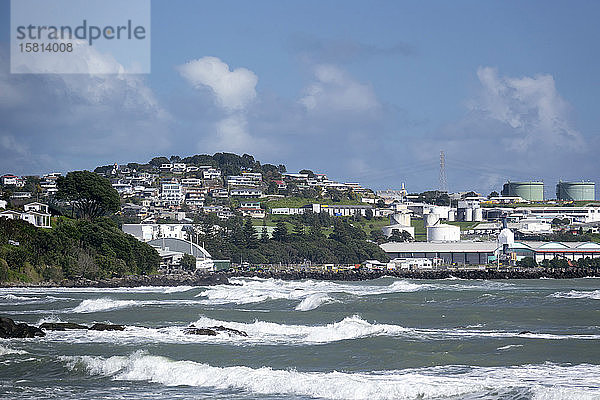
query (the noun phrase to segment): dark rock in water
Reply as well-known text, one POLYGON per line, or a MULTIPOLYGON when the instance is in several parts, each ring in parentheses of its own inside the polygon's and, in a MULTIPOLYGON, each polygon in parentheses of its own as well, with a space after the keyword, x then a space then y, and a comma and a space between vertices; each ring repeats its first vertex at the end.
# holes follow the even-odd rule
POLYGON ((193 325, 183 330, 185 334, 205 335, 212 336, 216 336, 218 332, 226 332, 231 336, 232 334, 241 336, 246 337, 248 336, 246 332, 222 326, 216 326, 205 328, 198 328, 193 325))
POLYGON ((125 330, 125 327, 121 325, 115 325, 99 323, 95 323, 95 324, 88 328, 89 330, 104 331, 121 331, 125 330))
POLYGON ((44 323, 40 325, 40 329, 46 330, 59 331, 63 331, 73 329, 90 329, 86 326, 74 323, 44 323))
POLYGON ((184 333, 186 334, 201 335, 212 336, 216 336, 217 334, 215 330, 211 329, 201 328, 189 327, 184 329, 184 333))
POLYGON ((211 329, 217 331, 223 332, 227 332, 229 334, 233 334, 245 337, 249 336, 246 332, 222 326, 213 326, 215 327, 210 327, 207 329, 211 329))
POLYGON ((12 319, 8 318, 0 318, 0 338, 25 338, 42 337, 46 334, 40 329, 34 326, 28 325, 24 323, 16 324, 12 319))
POLYGON ((521 335, 528 334, 532 334, 533 332, 525 330, 526 331, 522 331, 518 334, 521 335))

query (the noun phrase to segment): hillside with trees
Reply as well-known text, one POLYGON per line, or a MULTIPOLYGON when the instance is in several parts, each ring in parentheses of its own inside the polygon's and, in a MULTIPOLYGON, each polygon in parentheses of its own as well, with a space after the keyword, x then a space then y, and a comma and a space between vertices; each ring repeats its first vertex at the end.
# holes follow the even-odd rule
POLYGON ((119 197, 108 180, 88 171, 69 172, 64 178, 59 179, 57 197, 70 202, 75 218, 63 216, 57 218, 52 229, 38 228, 23 220, 0 218, 0 281, 18 281, 31 282, 80 278, 97 279, 116 277, 132 274, 149 274, 156 271, 160 263, 160 258, 156 250, 150 246, 121 231, 115 222, 109 218, 119 207, 119 197))
POLYGON ((193 239, 203 245, 215 259, 230 259, 234 262, 247 262, 251 264, 292 264, 309 263, 357 264, 369 259, 388 261, 389 257, 376 243, 367 240, 367 236, 363 229, 354 226, 344 219, 332 217, 324 213, 319 214, 307 213, 292 221, 292 228, 287 227, 291 224, 279 221, 272 234, 268 236, 266 227, 255 227, 250 220, 236 216, 224 221, 219 220, 214 214, 206 214, 200 221, 202 234, 193 239), (332 232, 328 235, 324 234, 326 230, 332 232))

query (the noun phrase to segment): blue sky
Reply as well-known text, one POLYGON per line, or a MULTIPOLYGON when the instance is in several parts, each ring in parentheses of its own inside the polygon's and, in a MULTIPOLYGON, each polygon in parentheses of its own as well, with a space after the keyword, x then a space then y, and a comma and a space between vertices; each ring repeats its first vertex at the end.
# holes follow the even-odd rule
POLYGON ((500 189, 504 180, 544 179, 548 196, 552 196, 556 180, 600 180, 597 155, 600 149, 598 112, 600 58, 598 50, 600 3, 589 1, 565 2, 543 1, 516 2, 468 1, 445 2, 353 1, 227 1, 215 2, 184 0, 152 1, 152 73, 119 80, 113 76, 15 76, 8 72, 9 1, 0 2, 3 26, 0 37, 0 171, 22 174, 88 168, 115 162, 146 161, 157 155, 187 155, 225 151, 254 154, 261 162, 285 163, 292 172, 306 167, 344 181, 358 181, 375 189, 398 188, 403 181, 411 192, 438 187, 439 150, 445 150, 449 190, 454 191, 474 189, 486 193, 500 189))

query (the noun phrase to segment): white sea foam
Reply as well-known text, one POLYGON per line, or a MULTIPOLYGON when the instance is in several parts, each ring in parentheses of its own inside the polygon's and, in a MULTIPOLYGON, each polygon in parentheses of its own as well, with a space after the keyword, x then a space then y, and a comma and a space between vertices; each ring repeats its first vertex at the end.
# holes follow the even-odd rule
POLYGON ((600 300, 600 290, 588 291, 580 291, 572 290, 568 292, 558 292, 550 295, 549 297, 559 298, 582 299, 589 299, 600 300))
POLYGON ((21 296, 9 293, 9 294, 0 295, 0 305, 13 306, 24 305, 43 304, 52 303, 58 301, 65 300, 69 300, 69 298, 63 298, 52 296, 43 296, 39 297, 33 296, 21 296))
POLYGON ((70 311, 76 313, 88 313, 106 311, 135 306, 141 303, 133 300, 116 300, 108 298, 99 298, 97 299, 88 299, 84 300, 77 306, 70 311))
POLYGON ((236 285, 218 285, 207 289, 199 293, 196 297, 206 297, 205 304, 247 304, 279 299, 294 300, 303 300, 312 295, 342 293, 358 296, 378 295, 388 293, 414 292, 432 287, 428 284, 418 284, 402 280, 396 281, 389 285, 383 285, 345 284, 326 281, 314 281, 310 280, 300 281, 285 281, 277 279, 265 279, 253 278, 251 279, 232 279, 231 283, 236 285))
POLYGON ((157 328, 152 328, 129 326, 123 331, 93 331, 75 330, 48 332, 45 341, 54 341, 80 343, 98 342, 123 344, 156 342, 163 343, 196 343, 200 342, 219 343, 223 342, 240 345, 287 344, 299 345, 308 344, 319 344, 344 340, 349 340, 373 336, 398 336, 404 334, 410 335, 414 330, 395 325, 371 323, 362 319, 358 316, 352 316, 331 324, 312 326, 305 325, 281 324, 256 320, 250 323, 223 321, 206 317, 202 317, 191 325, 202 328, 216 326, 223 326, 247 332, 248 337, 222 332, 218 332, 217 336, 210 336, 186 334, 184 326, 176 326, 157 328))
POLYGON ((7 301, 13 302, 24 301, 29 301, 35 300, 39 299, 35 297, 30 297, 20 296, 12 294, 7 294, 5 295, 0 295, 0 299, 7 301))
POLYGON ((440 329, 411 328, 392 324, 383 324, 366 321, 359 316, 355 315, 324 325, 310 325, 288 324, 257 320, 250 322, 224 321, 206 317, 202 317, 191 325, 201 328, 216 326, 223 326, 246 332, 248 336, 231 335, 225 332, 218 332, 216 337, 188 334, 184 332, 185 326, 174 326, 155 328, 129 326, 123 331, 98 332, 76 330, 49 332, 46 341, 81 343, 107 343, 130 344, 159 343, 226 343, 235 345, 252 346, 270 344, 310 345, 380 336, 400 337, 415 340, 463 340, 467 338, 479 338, 504 339, 517 338, 521 340, 600 340, 600 335, 584 334, 526 333, 458 328, 440 329))
POLYGON ((176 286, 174 287, 168 287, 163 290, 163 293, 167 294, 174 293, 186 292, 195 288, 194 286, 176 286))
POLYGON ((109 298, 84 299, 79 305, 71 309, 61 311, 64 313, 86 313, 110 311, 124 308, 150 306, 180 306, 199 305, 204 304, 198 300, 184 300, 186 299, 177 300, 117 300, 109 298))
POLYGON ((21 355, 24 354, 28 354, 28 352, 23 350, 19 350, 4 346, 0 345, 0 356, 8 355, 13 354, 17 354, 21 355))
POLYGON ((307 311, 312 310, 318 307, 323 304, 328 303, 332 301, 331 297, 325 293, 315 293, 308 296, 301 301, 295 308, 295 310, 302 311, 307 311))
POLYGON ((512 345, 501 346, 503 347, 499 347, 495 350, 507 350, 513 348, 523 347, 523 345, 517 344, 510 344, 512 345))
POLYGON ((529 365, 510 367, 493 367, 489 368, 456 366, 425 368, 365 373, 323 372, 302 372, 294 370, 278 370, 267 367, 253 368, 243 366, 217 367, 194 361, 177 361, 139 351, 129 356, 115 356, 107 358, 89 356, 62 357, 70 369, 82 369, 91 375, 109 377, 114 380, 145 381, 171 386, 184 386, 207 387, 223 390, 242 390, 258 395, 290 395, 337 399, 389 399, 444 398, 455 396, 474 395, 480 396, 508 388, 515 388, 531 392, 535 398, 577 399, 597 398, 600 378, 600 366, 592 365, 561 366, 555 364, 529 365))

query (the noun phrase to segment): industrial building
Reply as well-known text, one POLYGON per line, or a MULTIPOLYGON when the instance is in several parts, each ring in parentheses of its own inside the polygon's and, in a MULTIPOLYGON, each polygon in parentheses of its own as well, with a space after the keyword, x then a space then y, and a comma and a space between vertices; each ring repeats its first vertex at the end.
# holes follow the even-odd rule
POLYGON ((487 264, 495 260, 494 255, 499 245, 494 241, 485 242, 465 241, 459 242, 390 242, 379 245, 387 254, 391 259, 400 258, 416 258, 443 259, 446 264, 458 263, 459 264, 487 264))
POLYGON ((163 237, 149 241, 148 244, 155 248, 158 252, 161 258, 161 268, 168 269, 178 265, 185 254, 190 254, 196 258, 196 270, 213 271, 215 267, 212 257, 202 246, 188 241, 176 238, 167 238, 163 237))
MULTIPOLYGON (((381 244, 380 247, 387 253, 390 258, 417 258, 442 259, 447 264, 467 264, 478 265, 494 263, 498 254, 502 252, 504 243, 499 243, 495 241, 480 242, 474 241, 462 241, 460 242, 406 242, 398 243, 392 242, 381 244)), ((515 260, 519 260, 525 257, 532 257, 539 263, 546 259, 560 258, 570 260, 576 260, 587 257, 592 258, 600 258, 600 244, 589 242, 545 242, 515 241, 509 240, 507 251, 515 255, 515 260)))
POLYGON ((507 215, 509 221, 519 221, 525 219, 531 219, 533 218, 550 222, 555 218, 568 219, 572 222, 589 223, 600 221, 600 207, 525 207, 511 208, 497 207, 484 209, 484 218, 489 221, 498 220, 507 215))
POLYGON ((544 201, 544 183, 539 181, 517 182, 513 182, 509 181, 504 184, 501 194, 504 196, 508 196, 512 197, 516 196, 520 197, 525 200, 530 201, 544 201))
POLYGON ((595 183, 587 181, 575 182, 565 182, 559 181, 556 187, 556 195, 558 200, 569 201, 595 201, 595 183))

